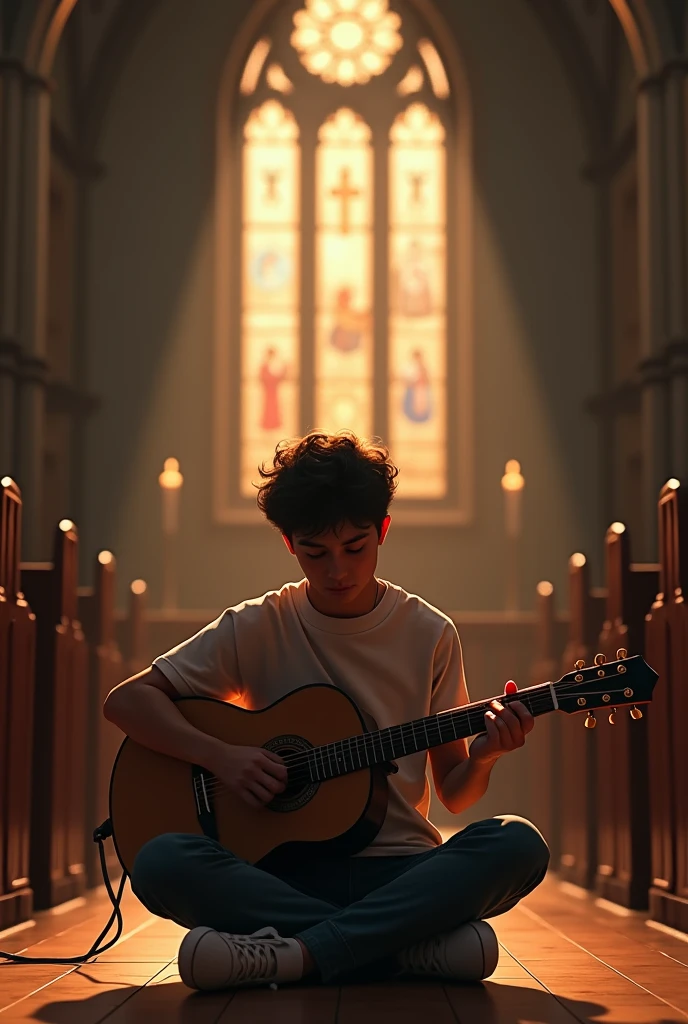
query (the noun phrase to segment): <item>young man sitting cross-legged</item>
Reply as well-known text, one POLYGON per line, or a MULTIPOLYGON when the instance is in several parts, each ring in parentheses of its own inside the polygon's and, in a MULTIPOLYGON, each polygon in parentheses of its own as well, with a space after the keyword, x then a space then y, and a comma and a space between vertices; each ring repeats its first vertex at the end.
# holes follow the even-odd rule
MULTIPOLYGON (((105 716, 136 741, 162 753, 203 766, 250 807, 261 808, 284 790, 288 771, 282 758, 262 748, 225 744, 193 727, 173 704, 177 696, 213 696, 252 709, 264 708, 308 683, 330 683, 343 690, 384 729, 468 704, 459 638, 452 620, 420 598, 375 577, 378 551, 388 531, 397 471, 383 446, 345 434, 314 433, 277 447, 273 467, 262 469, 258 503, 266 518, 279 529, 306 578, 230 608, 196 635, 111 691, 105 703, 105 716)), ((398 773, 388 775, 389 799, 385 821, 370 845, 353 856, 319 857, 317 847, 297 861, 248 863, 206 835, 163 834, 140 848, 132 872, 132 889, 150 911, 190 929, 179 948, 179 973, 188 986, 203 989, 297 981, 311 975, 327 984, 413 973, 464 981, 489 977, 498 963, 498 941, 485 919, 506 912, 543 880, 550 855, 541 834, 525 819, 507 815, 470 824, 445 842, 428 819, 427 755, 423 752, 398 758, 398 773)), ((431 749, 429 754, 437 795, 450 812, 461 813, 484 795, 496 759, 522 745, 534 721, 521 701, 506 706, 494 700, 481 732, 469 746, 463 738, 431 749)))

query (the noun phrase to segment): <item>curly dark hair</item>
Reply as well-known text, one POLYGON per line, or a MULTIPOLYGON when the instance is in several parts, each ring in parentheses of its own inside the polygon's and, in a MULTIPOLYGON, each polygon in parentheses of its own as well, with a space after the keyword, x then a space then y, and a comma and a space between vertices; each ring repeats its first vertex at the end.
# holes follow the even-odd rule
POLYGON ((276 447, 272 468, 266 469, 264 463, 257 468, 264 481, 259 487, 257 502, 260 509, 268 520, 292 541, 293 533, 297 531, 308 537, 332 530, 337 533, 346 521, 362 529, 373 523, 379 534, 397 485, 395 481, 399 471, 390 461, 389 452, 379 439, 362 440, 350 431, 340 431, 334 435, 314 430, 302 438, 282 441, 276 447))

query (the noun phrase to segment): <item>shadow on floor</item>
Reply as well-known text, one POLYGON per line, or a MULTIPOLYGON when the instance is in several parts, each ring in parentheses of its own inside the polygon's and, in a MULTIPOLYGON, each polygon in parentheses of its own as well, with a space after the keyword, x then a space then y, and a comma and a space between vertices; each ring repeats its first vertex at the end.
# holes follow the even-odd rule
MULTIPOLYGON (((89 975, 87 966, 78 972, 97 986, 108 984, 108 990, 82 999, 63 999, 46 1003, 25 1019, 57 1024, 94 1024, 107 1018, 108 1023, 163 1020, 168 1024, 229 1024, 233 1021, 251 1021, 254 1012, 261 1019, 273 1019, 281 1024, 334 1024, 344 1010, 347 1019, 356 1018, 358 1024, 368 1024, 379 1019, 381 988, 384 992, 387 1013, 393 1009, 395 1024, 416 1024, 423 1019, 423 1007, 433 1015, 438 1003, 446 1000, 448 1013, 462 1024, 516 1024, 524 1020, 531 1024, 574 1024, 578 1022, 602 1022, 610 1009, 601 1002, 555 998, 545 991, 507 982, 444 986, 416 979, 398 982, 393 986, 398 992, 398 1009, 393 1006, 397 992, 390 992, 392 986, 373 983, 341 988, 314 985, 290 986, 274 991, 267 989, 247 989, 214 993, 192 993, 178 980, 139 988, 126 984, 113 990, 111 981, 106 983, 89 975), (349 1002, 356 1002, 355 1013, 346 1012, 349 1002), (366 990, 370 991, 370 1017, 367 1012, 366 990)), ((652 1024, 685 1024, 685 1017, 679 1015, 656 1017, 652 1024)), ((615 1024, 634 1024, 619 1017, 615 1017, 615 1024)))

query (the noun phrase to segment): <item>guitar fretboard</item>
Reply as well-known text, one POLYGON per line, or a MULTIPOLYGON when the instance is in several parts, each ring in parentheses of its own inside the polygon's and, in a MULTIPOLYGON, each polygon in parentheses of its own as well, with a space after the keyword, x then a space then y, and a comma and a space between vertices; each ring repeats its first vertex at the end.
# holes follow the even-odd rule
POLYGON ((484 731, 484 716, 495 698, 505 705, 518 700, 524 704, 534 717, 556 709, 551 683, 544 683, 518 691, 512 695, 502 695, 399 725, 351 737, 314 748, 301 760, 300 771, 307 769, 311 782, 319 782, 430 749, 463 738, 468 738, 484 731))

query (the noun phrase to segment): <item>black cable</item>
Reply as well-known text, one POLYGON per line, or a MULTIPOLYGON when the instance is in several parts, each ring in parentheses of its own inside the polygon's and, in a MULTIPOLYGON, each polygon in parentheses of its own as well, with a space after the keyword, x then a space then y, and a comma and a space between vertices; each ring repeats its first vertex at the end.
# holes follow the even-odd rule
POLYGON ((25 956, 0 951, 0 960, 4 960, 10 963, 27 964, 53 964, 60 965, 81 964, 96 956, 100 955, 116 943, 120 938, 123 927, 123 920, 120 906, 124 888, 128 875, 124 870, 116 897, 108 875, 103 844, 105 838, 112 837, 112 826, 109 818, 93 832, 93 840, 98 843, 101 868, 105 885, 113 910, 107 923, 88 952, 82 955, 69 958, 45 958, 25 956), (101 947, 99 946, 109 931, 116 918, 117 922, 117 932, 111 940, 101 947))

